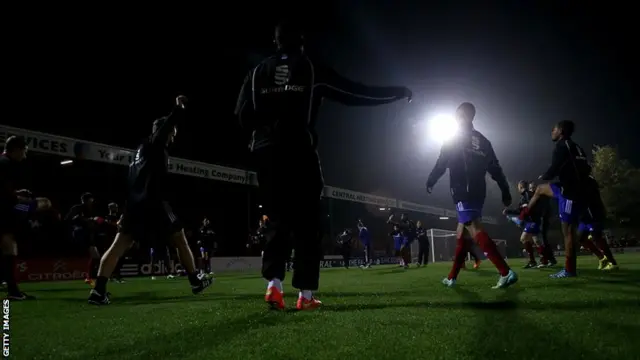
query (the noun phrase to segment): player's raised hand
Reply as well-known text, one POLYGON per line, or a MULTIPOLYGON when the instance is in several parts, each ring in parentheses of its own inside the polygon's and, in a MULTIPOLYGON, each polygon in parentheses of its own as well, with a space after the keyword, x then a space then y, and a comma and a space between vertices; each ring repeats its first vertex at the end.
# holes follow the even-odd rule
POLYGON ((183 95, 179 95, 176 99, 176 106, 178 106, 184 109, 188 101, 187 97, 183 95))
POLYGON ((427 194, 431 195, 430 194, 432 193, 433 189, 432 187, 427 186, 426 189, 427 194))

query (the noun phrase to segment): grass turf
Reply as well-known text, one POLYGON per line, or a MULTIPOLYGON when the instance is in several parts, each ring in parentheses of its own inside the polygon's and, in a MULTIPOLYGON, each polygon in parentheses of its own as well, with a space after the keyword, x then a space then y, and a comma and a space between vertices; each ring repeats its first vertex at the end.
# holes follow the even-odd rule
MULTIPOLYGON (((212 288, 199 296, 191 295, 186 280, 136 278, 124 284, 109 284, 113 303, 105 308, 86 304, 87 285, 81 282, 34 283, 22 285, 24 290, 38 297, 36 301, 11 303, 11 358, 16 359, 240 359, 365 359, 370 360, 397 359, 637 359, 640 352, 640 255, 620 255, 621 270, 615 273, 597 272, 595 258, 580 257, 580 278, 552 280, 547 277, 553 270, 519 270, 520 282, 508 290, 491 290, 497 279, 493 266, 486 261, 479 270, 462 271, 456 289, 445 288, 440 282, 450 269, 447 263, 404 271, 387 265, 369 269, 329 269, 322 272, 322 291, 317 295, 325 304, 323 309, 312 312, 268 312, 263 303, 264 283, 257 274, 221 274, 212 288)), ((292 291, 285 296, 289 307, 295 306, 296 294, 292 291)), ((512 266, 520 266, 523 260, 512 260, 512 266)))

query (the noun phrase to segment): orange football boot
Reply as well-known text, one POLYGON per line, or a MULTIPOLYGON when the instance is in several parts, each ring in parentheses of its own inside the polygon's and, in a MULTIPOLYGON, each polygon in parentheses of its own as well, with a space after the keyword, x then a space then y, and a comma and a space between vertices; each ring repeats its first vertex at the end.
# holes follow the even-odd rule
POLYGON ((275 286, 272 286, 267 289, 265 296, 265 301, 269 304, 272 309, 281 310, 285 308, 285 304, 282 292, 275 286))
POLYGON ((322 304, 322 302, 318 300, 313 297, 311 299, 307 299, 301 296, 302 297, 299 297, 297 302, 296 307, 299 310, 311 310, 320 307, 322 304))
POLYGON ((473 266, 474 269, 478 269, 481 263, 481 261, 479 260, 475 262, 473 266))

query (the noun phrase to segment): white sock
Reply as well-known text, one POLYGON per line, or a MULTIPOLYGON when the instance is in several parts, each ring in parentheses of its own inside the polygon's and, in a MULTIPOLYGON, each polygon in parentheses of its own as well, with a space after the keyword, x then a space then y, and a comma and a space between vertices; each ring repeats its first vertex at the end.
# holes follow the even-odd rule
POLYGON ((308 300, 312 299, 312 291, 308 290, 301 290, 299 293, 299 297, 302 297, 308 300))
POLYGON ((268 289, 272 287, 273 286, 277 288, 281 293, 283 290, 282 284, 280 279, 275 278, 268 282, 268 289))

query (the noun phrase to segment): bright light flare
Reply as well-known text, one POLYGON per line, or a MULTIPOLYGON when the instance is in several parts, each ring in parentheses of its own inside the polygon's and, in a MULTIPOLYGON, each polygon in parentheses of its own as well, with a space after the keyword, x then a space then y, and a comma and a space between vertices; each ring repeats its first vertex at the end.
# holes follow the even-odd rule
POLYGON ((457 123, 454 117, 449 115, 441 114, 436 116, 429 121, 428 131, 431 139, 440 142, 445 142, 449 140, 454 137, 458 129, 457 123))
POLYGON ((66 165, 70 165, 73 164, 73 160, 64 160, 59 163, 64 166, 66 165))

